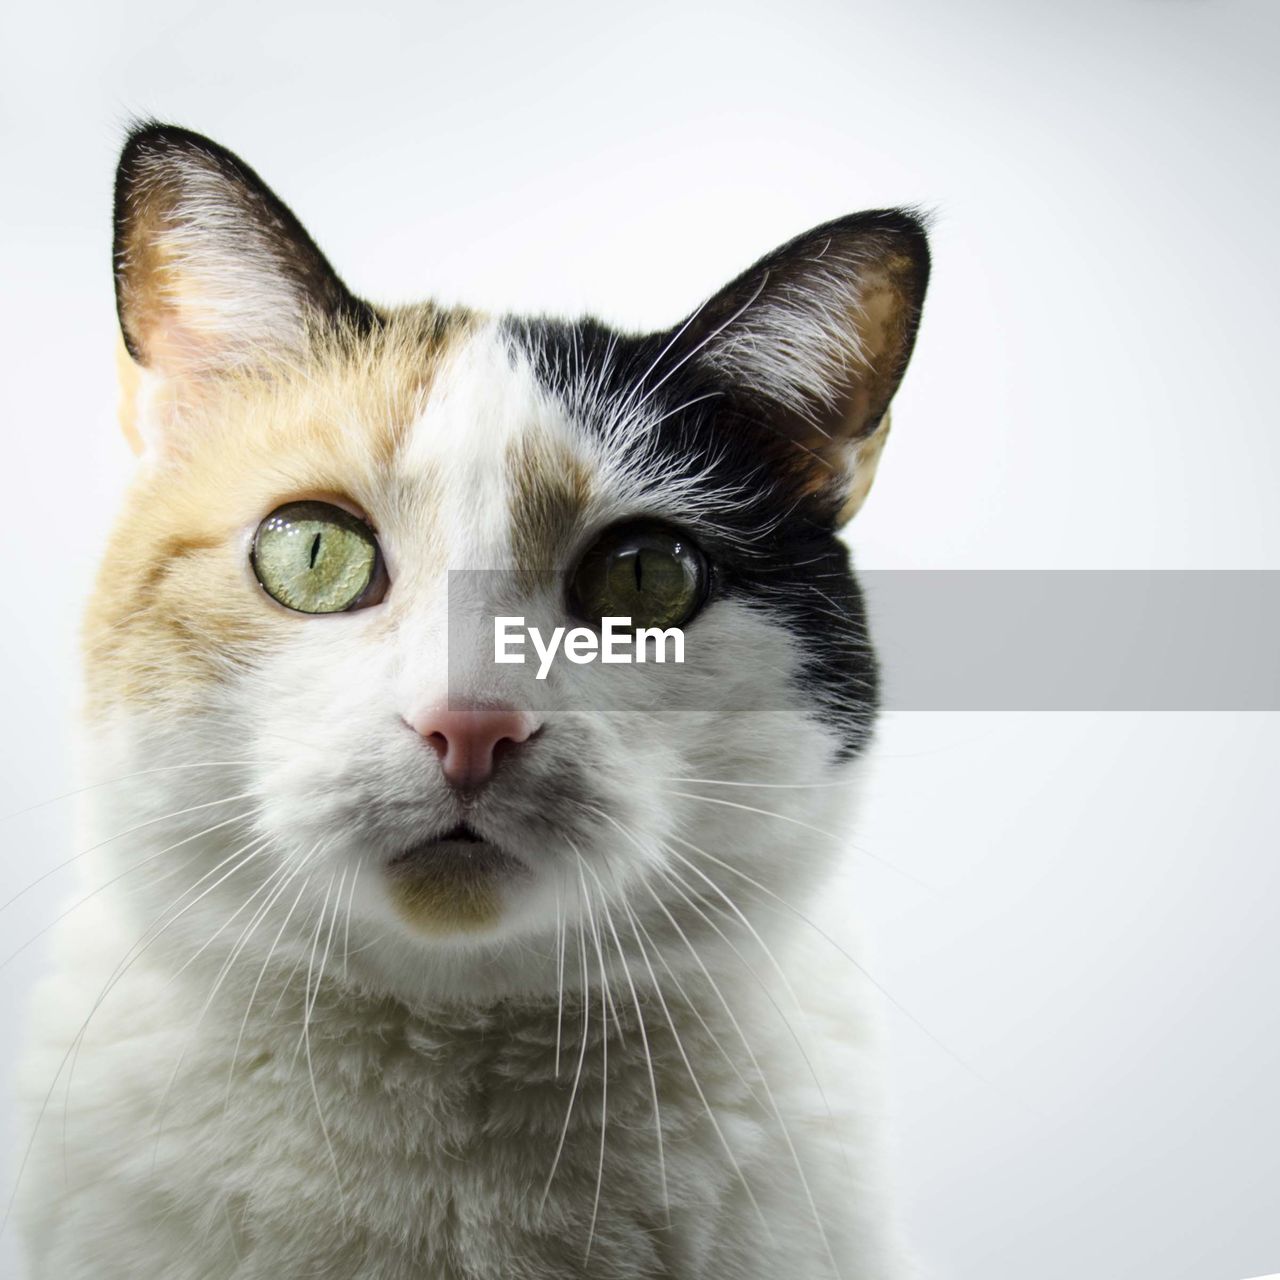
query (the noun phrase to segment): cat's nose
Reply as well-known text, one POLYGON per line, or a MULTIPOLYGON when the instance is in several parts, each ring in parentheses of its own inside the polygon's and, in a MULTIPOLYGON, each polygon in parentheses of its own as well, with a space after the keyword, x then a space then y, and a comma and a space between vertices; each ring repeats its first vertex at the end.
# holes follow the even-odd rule
POLYGON ((528 714, 513 708, 503 707, 435 707, 406 721, 437 752, 445 780, 458 789, 472 789, 484 783, 492 774, 497 758, 503 753, 526 742, 537 731, 538 725, 528 714))

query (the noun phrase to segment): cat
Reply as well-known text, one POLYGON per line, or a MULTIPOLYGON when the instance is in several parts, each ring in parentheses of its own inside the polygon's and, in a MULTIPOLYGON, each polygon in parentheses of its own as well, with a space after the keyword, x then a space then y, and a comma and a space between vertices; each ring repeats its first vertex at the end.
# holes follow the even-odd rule
POLYGON ((129 134, 116 175, 114 269, 121 332, 122 422, 139 467, 104 556, 85 624, 84 897, 58 928, 53 972, 36 993, 21 1079, 29 1133, 17 1200, 30 1280, 286 1280, 781 1279, 897 1280, 912 1273, 883 1168, 875 991, 805 915, 835 871, 876 713, 878 668, 841 528, 867 497, 918 326, 930 266, 925 228, 913 212, 888 209, 836 219, 776 249, 666 332, 626 335, 593 320, 499 317, 427 304, 384 309, 350 293, 295 217, 246 164, 214 142, 177 127, 146 122, 129 134), (545 673, 494 661, 483 631, 497 615, 596 628, 606 616, 681 630, 684 661, 612 668, 553 659, 545 673))

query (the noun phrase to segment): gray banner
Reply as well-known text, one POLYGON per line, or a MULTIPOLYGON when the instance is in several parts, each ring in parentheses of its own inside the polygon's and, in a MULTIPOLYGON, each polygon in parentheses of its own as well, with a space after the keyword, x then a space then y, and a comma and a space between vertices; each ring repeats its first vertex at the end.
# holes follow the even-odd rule
POLYGON ((1280 573, 1274 571, 1209 571, 890 571, 861 573, 873 638, 882 662, 885 707, 906 710, 1280 710, 1280 573))

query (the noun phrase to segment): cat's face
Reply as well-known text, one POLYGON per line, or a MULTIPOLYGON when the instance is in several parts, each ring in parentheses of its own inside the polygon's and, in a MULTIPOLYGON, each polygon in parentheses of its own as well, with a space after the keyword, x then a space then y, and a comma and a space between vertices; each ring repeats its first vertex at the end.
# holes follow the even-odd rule
MULTIPOLYGON (((778 890, 819 876, 837 848, 804 827, 834 820, 841 780, 870 730, 877 681, 860 600, 837 529, 866 495, 887 427, 887 407, 910 352, 928 270, 922 232, 906 214, 859 215, 811 233, 767 258, 670 332, 629 338, 595 325, 492 318, 425 307, 380 311, 351 297, 291 216, 239 161, 195 136, 157 127, 134 134, 122 160, 117 208, 117 285, 127 345, 126 427, 142 446, 141 470, 105 560, 88 627, 89 701, 95 772, 137 777, 101 800, 118 827, 189 809, 150 836, 148 849, 179 838, 205 893, 191 914, 206 925, 240 910, 232 939, 257 916, 300 945, 341 918, 345 945, 396 987, 432 982, 464 992, 478 965, 538 983, 516 943, 543 941, 602 902, 628 923, 753 880, 778 890), (684 628, 683 662, 624 666, 553 660, 547 670, 494 662, 493 619, 521 615, 542 631, 592 624, 611 611, 684 628)), ((174 897, 148 881, 135 892, 157 907, 174 897)))

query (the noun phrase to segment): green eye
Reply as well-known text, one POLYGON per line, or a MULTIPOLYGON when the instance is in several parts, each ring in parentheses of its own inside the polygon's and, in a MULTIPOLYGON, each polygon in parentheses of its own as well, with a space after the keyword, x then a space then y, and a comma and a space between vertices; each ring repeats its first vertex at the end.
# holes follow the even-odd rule
POLYGON ((281 506, 260 524, 253 542, 250 562, 261 585, 276 601, 290 609, 307 614, 338 613, 379 602, 386 584, 378 544, 367 524, 340 507, 317 501, 302 501, 281 506))
POLYGON ((630 523, 607 529, 585 553, 571 579, 569 591, 570 605, 579 616, 595 625, 604 617, 629 617, 635 627, 678 627, 692 618, 705 603, 710 577, 708 562, 700 549, 681 532, 660 524, 630 523))

